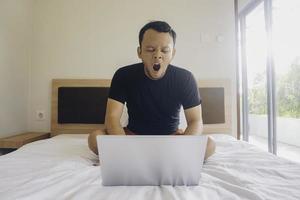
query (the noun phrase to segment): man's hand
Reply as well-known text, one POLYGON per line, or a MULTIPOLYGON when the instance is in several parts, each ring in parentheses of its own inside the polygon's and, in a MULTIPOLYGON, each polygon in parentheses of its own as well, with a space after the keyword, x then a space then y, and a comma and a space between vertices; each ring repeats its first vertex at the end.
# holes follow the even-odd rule
POLYGON ((176 135, 184 135, 184 131, 181 129, 177 129, 177 131, 173 134, 176 135))
POLYGON ((208 136, 207 146, 205 154, 205 158, 204 158, 205 160, 213 154, 214 154, 216 146, 214 140, 210 137, 208 136))
POLYGON ((96 137, 99 135, 105 135, 106 133, 107 132, 103 129, 98 129, 100 130, 97 130, 89 134, 88 141, 88 145, 90 149, 91 150, 96 154, 98 155, 99 152, 98 151, 97 142, 96 137))

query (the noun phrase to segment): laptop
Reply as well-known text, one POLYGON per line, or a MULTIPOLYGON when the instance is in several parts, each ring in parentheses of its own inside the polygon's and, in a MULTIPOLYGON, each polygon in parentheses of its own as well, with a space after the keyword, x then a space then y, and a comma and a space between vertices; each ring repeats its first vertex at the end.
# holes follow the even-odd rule
POLYGON ((203 164, 207 141, 207 136, 183 135, 180 136, 170 135, 157 136, 151 135, 144 136, 140 135, 99 135, 97 138, 97 143, 99 151, 99 155, 102 177, 102 184, 105 186, 141 186, 178 185, 193 186, 198 185, 201 177, 201 172, 203 164))

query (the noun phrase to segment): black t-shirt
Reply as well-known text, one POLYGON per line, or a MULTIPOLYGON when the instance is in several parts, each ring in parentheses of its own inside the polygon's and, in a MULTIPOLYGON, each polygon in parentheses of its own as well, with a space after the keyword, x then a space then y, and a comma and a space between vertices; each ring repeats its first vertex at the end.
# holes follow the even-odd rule
POLYGON ((111 85, 109 94, 109 98, 113 99, 127 105, 128 110, 129 122, 127 128, 135 133, 145 135, 149 134, 154 135, 169 134, 173 133, 178 129, 179 121, 179 114, 181 106, 185 109, 191 108, 200 105, 201 101, 196 81, 191 72, 181 68, 169 65, 164 76, 160 79, 156 80, 152 80, 145 75, 143 62, 118 69, 114 75, 111 85))

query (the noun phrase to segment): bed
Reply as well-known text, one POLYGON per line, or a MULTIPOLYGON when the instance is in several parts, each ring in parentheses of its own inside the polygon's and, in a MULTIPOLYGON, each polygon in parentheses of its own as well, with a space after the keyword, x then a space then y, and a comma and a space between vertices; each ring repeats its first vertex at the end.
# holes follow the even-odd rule
MULTIPOLYGON (((189 187, 181 186, 133 186, 103 187, 101 181, 101 170, 97 156, 90 151, 87 144, 87 133, 95 128, 100 128, 102 124, 92 124, 58 123, 57 112, 59 104, 57 100, 58 88, 64 86, 71 87, 103 85, 109 87, 109 81, 87 80, 53 80, 52 95, 52 109, 56 109, 52 118, 51 128, 52 138, 30 143, 11 153, 0 157, 0 199, 89 199, 118 200, 123 199, 138 200, 143 199, 148 200, 210 199, 251 199, 255 200, 276 199, 288 199, 295 200, 300 199, 300 164, 294 163, 261 150, 254 146, 239 140, 230 135, 231 128, 230 123, 231 118, 228 103, 230 92, 226 86, 225 82, 203 82, 202 88, 225 88, 217 91, 223 95, 223 111, 216 110, 216 115, 223 115, 217 121, 205 118, 205 133, 209 133, 216 143, 216 153, 204 163, 201 179, 198 186, 189 187)), ((214 96, 213 92, 203 92, 201 95, 214 96)))

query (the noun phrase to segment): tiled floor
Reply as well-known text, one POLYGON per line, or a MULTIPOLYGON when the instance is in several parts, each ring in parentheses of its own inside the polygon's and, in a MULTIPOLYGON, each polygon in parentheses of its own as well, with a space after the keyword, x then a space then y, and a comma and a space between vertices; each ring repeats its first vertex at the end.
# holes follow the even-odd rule
MULTIPOLYGON (((278 142, 277 145, 277 155, 293 161, 298 162, 300 163, 300 147, 298 146, 291 145, 284 143, 278 142)), ((262 137, 256 136, 250 136, 249 139, 249 143, 253 144, 257 146, 266 151, 268 151, 268 143, 267 139, 262 137)))

